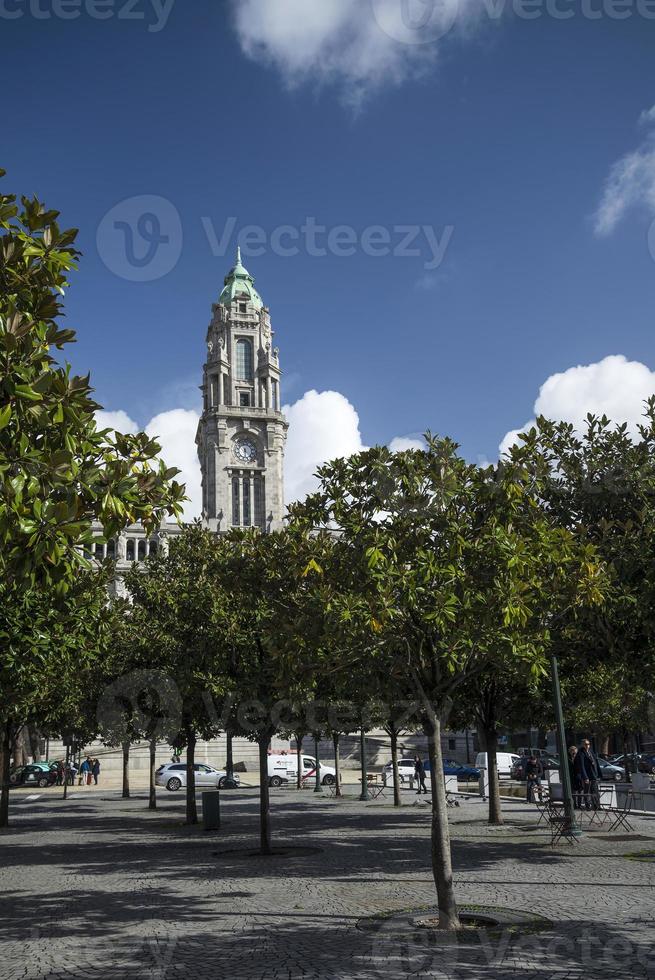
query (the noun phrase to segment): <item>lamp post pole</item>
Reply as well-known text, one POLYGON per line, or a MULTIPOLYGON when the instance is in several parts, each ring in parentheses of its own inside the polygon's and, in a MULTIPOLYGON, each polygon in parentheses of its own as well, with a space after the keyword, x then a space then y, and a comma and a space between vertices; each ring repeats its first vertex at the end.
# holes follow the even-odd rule
POLYGON ((315 782, 314 793, 322 793, 321 779, 320 774, 319 743, 319 738, 316 732, 314 736, 315 758, 316 763, 315 776, 315 782))
POLYGON ((566 821, 567 833, 575 837, 581 836, 581 831, 575 817, 570 776, 568 764, 568 756, 566 744, 565 729, 561 697, 557 658, 553 655, 551 659, 551 675, 553 695, 553 702, 556 719, 556 734, 558 754, 560 761, 560 777, 563 794, 563 802, 566 821))
POLYGON ((367 770, 366 741, 366 737, 364 727, 362 727, 360 733, 360 745, 361 767, 361 788, 360 801, 368 801, 369 797, 368 791, 367 770))

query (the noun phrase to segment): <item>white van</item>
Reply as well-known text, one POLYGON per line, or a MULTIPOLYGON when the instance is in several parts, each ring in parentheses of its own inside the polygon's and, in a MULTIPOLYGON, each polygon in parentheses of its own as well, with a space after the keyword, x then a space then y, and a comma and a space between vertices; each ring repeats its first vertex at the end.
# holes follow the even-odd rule
MULTIPOLYGON (((288 754, 272 754, 268 756, 268 767, 269 785, 276 787, 286 783, 297 783, 297 753, 288 754)), ((316 758, 301 753, 302 779, 309 781, 315 779, 316 765, 316 758)), ((320 777, 323 785, 331 785, 335 783, 336 777, 335 769, 320 762, 320 777)))
MULTIPOLYGON (((496 761, 498 773, 499 777, 510 777, 512 767, 516 762, 520 761, 520 756, 515 753, 497 752, 496 761)), ((487 769, 487 752, 480 752, 476 754, 475 763, 475 767, 479 769, 487 769)))

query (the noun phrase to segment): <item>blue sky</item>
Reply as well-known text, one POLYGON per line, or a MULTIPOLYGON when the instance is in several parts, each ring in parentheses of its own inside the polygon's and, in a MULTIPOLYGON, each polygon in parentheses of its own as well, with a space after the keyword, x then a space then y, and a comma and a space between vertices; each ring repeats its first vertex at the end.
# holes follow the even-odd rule
MULTIPOLYGON (((468 458, 495 458, 505 433, 530 420, 540 387, 548 378, 582 365, 597 366, 550 383, 555 396, 542 404, 567 416, 607 405, 627 417, 654 380, 655 258, 655 114, 646 115, 655 102, 655 22, 634 5, 625 19, 614 18, 610 0, 586 0, 602 14, 592 20, 574 3, 571 19, 556 19, 543 4, 538 18, 526 20, 516 0, 492 17, 476 0, 443 0, 436 14, 454 22, 441 38, 392 36, 399 0, 342 0, 176 0, 159 24, 152 0, 137 0, 128 20, 124 0, 106 0, 107 20, 97 20, 82 0, 76 20, 54 16, 51 0, 4 0, 0 7, 3 48, 3 165, 6 189, 38 195, 63 212, 64 224, 79 226, 83 260, 68 298, 69 322, 80 331, 73 365, 92 374, 100 402, 143 425, 164 412, 196 409, 208 315, 232 260, 238 229, 257 224, 268 242, 261 257, 243 257, 271 311, 285 374, 284 401, 299 404, 294 416, 305 440, 291 451, 312 458, 342 450, 430 430, 457 438, 468 458), (142 196, 164 198, 172 208, 161 213, 175 264, 168 274, 140 283, 123 278, 126 261, 102 229, 108 211, 136 223, 140 204, 121 203, 142 196), (308 255, 301 236, 297 256, 276 255, 270 238, 282 224, 300 230, 308 217, 328 228, 351 225, 359 239, 352 255, 308 255), (392 249, 401 243, 397 226, 415 226, 419 255, 368 255, 361 247, 361 233, 382 225, 392 249), (303 414, 304 392, 338 391, 359 416, 359 430, 343 404, 315 432, 303 414), (237 219, 226 254, 214 255, 206 229, 220 237, 229 218, 237 219), (423 230, 426 225, 445 248, 438 268, 423 230), (182 231, 166 225, 169 214, 178 215, 182 231)), ((408 0, 419 10, 434 0, 408 0)))

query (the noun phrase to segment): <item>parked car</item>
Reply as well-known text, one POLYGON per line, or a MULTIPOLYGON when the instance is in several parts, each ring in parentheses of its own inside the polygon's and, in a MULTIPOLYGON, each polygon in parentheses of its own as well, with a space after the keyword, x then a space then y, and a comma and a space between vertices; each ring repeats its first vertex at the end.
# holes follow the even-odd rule
MULTIPOLYGON (((268 764, 269 784, 274 787, 278 787, 288 782, 297 783, 297 753, 273 753, 268 756, 268 764)), ((302 779, 311 781, 315 779, 316 767, 316 758, 301 753, 302 779)), ((336 781, 336 770, 320 761, 320 777, 322 785, 333 785, 336 781)))
POLYGON ((445 775, 456 775, 458 780, 471 781, 477 781, 480 776, 480 769, 469 765, 457 763, 456 761, 445 759, 443 765, 445 775))
POLYGON ((44 769, 38 764, 31 764, 14 771, 10 776, 10 784, 18 786, 37 786, 40 788, 46 788, 56 783, 57 775, 56 770, 52 768, 44 769))
MULTIPOLYGON (((497 752, 496 759, 496 765, 499 776, 511 776, 511 772, 512 766, 521 759, 517 753, 497 752)), ((478 769, 487 769, 487 752, 478 752, 475 759, 475 767, 478 769)))
MULTIPOLYGON (((525 781, 525 768, 530 756, 521 756, 513 765, 510 774, 511 778, 520 781, 525 781)), ((543 764, 545 776, 549 770, 559 769, 559 758, 556 756, 542 756, 538 759, 543 764)))
POLYGON ((598 761, 601 774, 601 779, 607 781, 621 781, 625 780, 626 773, 624 768, 601 758, 598 758, 598 761))
MULTIPOLYGON (((414 778, 415 768, 415 763, 413 758, 403 758, 398 760, 398 769, 400 784, 409 783, 409 780, 414 778)), ((393 765, 390 760, 384 767, 383 772, 385 783, 389 785, 393 784, 393 765)))
MULTIPOLYGON (((655 773, 655 764, 654 757, 644 754, 634 753, 627 756, 627 764, 630 771, 635 771, 651 775, 655 773)), ((611 764, 618 766, 625 770, 626 766, 625 756, 622 754, 606 760, 611 764)))
MULTIPOLYGON (((169 763, 159 767, 155 775, 155 785, 164 787, 169 791, 174 792, 187 785, 187 763, 169 763)), ((194 764, 195 780, 197 788, 223 788, 228 774, 223 770, 219 770, 207 764, 198 763, 194 764)), ((238 774, 234 772, 234 782, 240 786, 240 780, 238 774)))
POLYGON ((47 762, 39 762, 35 763, 31 763, 27 765, 14 768, 10 771, 9 780, 10 784, 14 785, 19 784, 22 780, 22 773, 29 767, 47 772, 54 769, 55 764, 47 762))

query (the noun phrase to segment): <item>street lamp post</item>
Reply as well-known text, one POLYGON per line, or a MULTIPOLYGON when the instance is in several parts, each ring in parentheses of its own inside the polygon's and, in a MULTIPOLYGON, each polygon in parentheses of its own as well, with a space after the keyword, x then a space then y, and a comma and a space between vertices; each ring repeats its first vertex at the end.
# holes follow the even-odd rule
POLYGON ((318 734, 314 734, 315 759, 316 763, 315 776, 315 782, 314 793, 322 793, 321 779, 320 774, 319 743, 319 739, 318 734))
POLYGON ((560 760, 560 776, 563 794, 563 802, 566 821, 566 833, 575 837, 581 836, 581 830, 576 821, 572 795, 572 790, 568 762, 565 732, 557 658, 553 655, 551 659, 551 675, 553 694, 553 702, 556 719, 556 734, 558 755, 560 760))
POLYGON ((369 797, 368 791, 367 770, 366 741, 366 737, 364 727, 362 727, 360 733, 360 745, 361 767, 361 788, 360 801, 368 801, 369 797))

